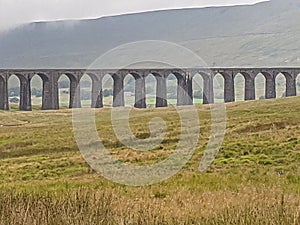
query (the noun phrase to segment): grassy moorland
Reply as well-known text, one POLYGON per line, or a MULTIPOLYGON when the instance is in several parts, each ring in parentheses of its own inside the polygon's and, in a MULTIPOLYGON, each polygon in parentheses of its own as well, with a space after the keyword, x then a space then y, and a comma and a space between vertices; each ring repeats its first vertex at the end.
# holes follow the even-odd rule
MULTIPOLYGON (((84 161, 75 143, 72 126, 71 110, 20 112, 14 109, 10 112, 0 112, 0 224, 137 224, 282 224, 300 224, 300 112, 299 97, 291 98, 248 102, 232 103, 227 105, 227 126, 225 138, 220 151, 215 161, 205 173, 198 172, 197 168, 210 132, 210 112, 208 106, 197 106, 200 116, 201 134, 196 151, 189 163, 175 176, 159 184, 142 187, 130 187, 112 183, 94 172, 84 161)), ((111 149, 111 153, 120 160, 132 164, 155 163, 166 157, 175 149, 179 136, 179 117, 174 108, 164 109, 147 109, 142 112, 148 117, 141 119, 139 110, 132 110, 131 128, 137 137, 149 137, 149 131, 146 121, 154 117, 164 118, 168 127, 165 139, 159 147, 149 152, 136 152, 125 147, 115 137, 110 120, 110 108, 96 110, 97 129, 106 147, 111 149)))

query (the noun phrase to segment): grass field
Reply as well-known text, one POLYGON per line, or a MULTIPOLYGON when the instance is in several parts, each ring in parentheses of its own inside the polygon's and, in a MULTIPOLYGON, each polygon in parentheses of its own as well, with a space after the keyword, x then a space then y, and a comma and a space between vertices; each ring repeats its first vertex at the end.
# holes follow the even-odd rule
MULTIPOLYGON (((20 112, 14 109, 10 112, 0 112, 0 224, 151 224, 300 224, 300 114, 299 96, 292 98, 233 103, 227 104, 227 126, 225 138, 218 156, 207 172, 203 173, 198 172, 198 165, 210 133, 210 111, 208 106, 197 106, 201 125, 201 134, 196 151, 189 163, 175 176, 159 184, 142 187, 131 187, 112 183, 94 172, 84 161, 75 143, 72 126, 71 110, 20 112)), ((179 117, 174 108, 137 110, 132 110, 131 128, 137 137, 149 137, 149 130, 145 122, 154 117, 162 117, 168 125, 167 133, 165 139, 159 148, 149 152, 135 152, 123 146, 115 137, 110 120, 111 108, 97 109, 96 117, 97 129, 106 147, 110 148, 112 154, 120 160, 130 164, 144 164, 157 162, 168 156, 175 149, 179 136, 179 117), (140 112, 148 116, 141 119, 140 112)))

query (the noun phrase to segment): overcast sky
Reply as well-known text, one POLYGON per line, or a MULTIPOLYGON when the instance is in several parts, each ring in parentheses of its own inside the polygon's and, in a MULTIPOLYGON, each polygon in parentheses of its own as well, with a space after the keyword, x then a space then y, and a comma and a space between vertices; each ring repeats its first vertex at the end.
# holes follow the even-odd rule
POLYGON ((181 8, 192 7, 199 7, 223 5, 251 4, 259 2, 263 0, 0 0, 0 30, 7 29, 12 27, 17 24, 35 21, 70 19, 95 18, 103 16, 137 12, 161 9, 181 8))

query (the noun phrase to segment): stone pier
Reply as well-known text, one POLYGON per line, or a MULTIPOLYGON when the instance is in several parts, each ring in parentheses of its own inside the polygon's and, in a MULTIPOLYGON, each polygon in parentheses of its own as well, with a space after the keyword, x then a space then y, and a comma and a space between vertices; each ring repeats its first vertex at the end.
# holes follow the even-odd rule
POLYGON ((177 82, 177 106, 192 105, 194 99, 193 80, 195 75, 199 74, 203 80, 203 104, 214 104, 214 79, 217 74, 222 75, 224 82, 224 102, 235 102, 235 92, 236 92, 234 83, 236 75, 240 74, 244 77, 245 83, 245 100, 255 100, 255 79, 258 74, 262 74, 265 78, 265 98, 268 99, 276 98, 276 78, 279 74, 283 74, 286 80, 286 97, 296 96, 297 77, 300 73, 300 68, 190 68, 158 69, 147 68, 143 69, 99 70, 67 69, 39 69, 33 70, 11 69, 4 69, 0 70, 0 110, 9 110, 9 104, 8 81, 10 76, 14 75, 20 80, 20 96, 19 109, 26 111, 32 110, 31 95, 31 81, 34 76, 39 76, 43 82, 42 99, 42 110, 55 110, 59 109, 59 95, 58 80, 62 75, 66 75, 70 79, 69 104, 69 108, 81 108, 80 85, 80 81, 85 74, 89 76, 92 82, 91 99, 91 108, 103 108, 103 89, 102 84, 104 75, 110 75, 113 80, 113 107, 125 107, 124 88, 124 80, 127 75, 132 75, 135 80, 135 102, 134 106, 137 108, 146 108, 146 77, 151 74, 156 78, 156 107, 168 107, 167 94, 168 75, 172 74, 176 76, 177 82))

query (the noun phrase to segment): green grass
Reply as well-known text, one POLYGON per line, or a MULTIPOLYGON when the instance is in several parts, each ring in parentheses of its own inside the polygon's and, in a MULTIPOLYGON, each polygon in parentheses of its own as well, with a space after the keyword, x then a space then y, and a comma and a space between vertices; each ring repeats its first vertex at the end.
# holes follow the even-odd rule
MULTIPOLYGON (((210 132, 210 115, 209 106, 197 105, 201 126, 201 134, 196 151, 189 163, 175 176, 159 184, 143 187, 130 187, 113 183, 96 174, 84 161, 78 149, 73 135, 71 110, 21 112, 15 109, 9 112, 0 111, 0 224, 299 224, 300 188, 300 134, 299 97, 281 99, 233 103, 227 104, 227 126, 225 138, 217 157, 207 172, 203 173, 198 172, 198 165, 210 132)), ((166 122, 168 127, 165 139, 158 149, 147 152, 136 152, 122 145, 115 137, 110 120, 110 108, 96 110, 97 130, 104 143, 116 158, 129 164, 151 164, 162 160, 174 150, 179 137, 179 118, 175 108, 135 110, 131 112, 131 128, 137 137, 146 137, 150 134, 146 123, 152 118, 161 116, 166 122)))

